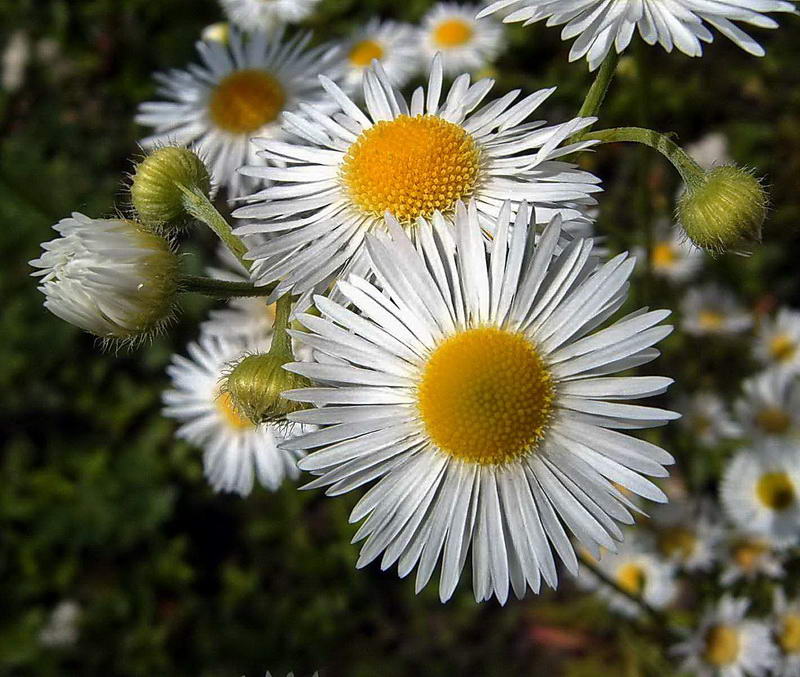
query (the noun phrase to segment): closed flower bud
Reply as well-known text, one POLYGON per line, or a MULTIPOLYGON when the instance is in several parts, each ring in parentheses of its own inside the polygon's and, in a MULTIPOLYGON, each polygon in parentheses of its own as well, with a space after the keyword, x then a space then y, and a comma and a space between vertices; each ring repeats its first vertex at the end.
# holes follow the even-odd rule
POLYGON ((184 207, 184 193, 179 186, 198 191, 207 196, 211 188, 210 176, 204 162, 190 149, 174 147, 163 147, 155 150, 137 165, 131 181, 130 191, 132 203, 140 221, 148 227, 161 231, 168 232, 185 227, 193 220, 184 207))
POLYGON ((204 41, 211 42, 217 42, 226 45, 229 43, 230 33, 230 25, 226 22, 216 22, 205 27, 202 31, 201 36, 204 41))
POLYGON ((694 185, 689 186, 678 202, 677 218, 689 237, 697 246, 714 251, 746 251, 748 245, 760 241, 762 225, 766 215, 768 197, 758 178, 746 170, 733 166, 720 166, 709 171, 694 185))
POLYGON ((288 400, 282 397, 281 392, 311 386, 310 381, 304 377, 285 370, 282 365, 292 361, 292 357, 281 351, 271 351, 265 354, 254 354, 246 356, 234 365, 223 384, 223 391, 228 393, 235 408, 254 423, 266 423, 277 424, 285 422, 288 414, 308 406, 301 403, 288 400))
POLYGON ((92 219, 74 212, 72 217, 63 219, 53 227, 61 236, 43 244, 44 251, 40 258, 30 261, 31 265, 40 269, 31 274, 42 278, 39 288, 45 295, 45 307, 63 320, 105 339, 133 340, 143 338, 162 328, 172 316, 177 292, 179 271, 178 260, 165 239, 134 222, 122 219, 92 219))

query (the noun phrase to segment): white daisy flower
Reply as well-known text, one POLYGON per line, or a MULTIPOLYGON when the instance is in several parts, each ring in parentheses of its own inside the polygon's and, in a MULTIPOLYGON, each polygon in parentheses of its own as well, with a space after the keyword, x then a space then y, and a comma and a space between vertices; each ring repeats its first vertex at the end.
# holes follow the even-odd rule
POLYGON ((739 677, 750 676, 757 677, 765 674, 775 667, 777 656, 768 625, 745 617, 750 600, 733 598, 727 595, 719 600, 715 607, 706 611, 697 630, 692 637, 674 647, 671 653, 684 659, 681 670, 698 677, 739 677))
POLYGON ((679 228, 673 226, 665 219, 661 219, 655 224, 653 241, 648 254, 649 267, 654 275, 665 279, 673 283, 680 283, 685 282, 699 272, 703 265, 704 259, 704 254, 702 250, 694 245, 679 228))
POLYGON ((739 580, 753 581, 761 575, 771 579, 779 579, 784 575, 782 551, 778 550, 774 542, 766 536, 742 532, 731 532, 720 543, 720 552, 717 560, 726 564, 720 575, 720 581, 723 586, 729 586, 739 580))
POLYGON ((668 53, 675 47, 686 55, 694 57, 702 55, 702 42, 712 43, 714 36, 708 26, 714 28, 747 52, 756 56, 763 56, 765 52, 757 42, 733 22, 740 22, 762 28, 777 28, 778 23, 764 13, 771 12, 796 12, 793 2, 782 0, 497 0, 479 13, 480 18, 501 10, 515 9, 504 18, 504 22, 523 22, 527 25, 546 19, 548 27, 566 24, 560 36, 565 40, 576 38, 570 51, 569 60, 574 61, 585 56, 591 70, 596 69, 613 47, 619 54, 627 47, 636 28, 646 44, 654 45, 657 41, 668 53))
POLYGON ((369 265, 363 243, 368 232, 385 230, 383 217, 388 211, 410 230, 418 217, 430 218, 436 210, 445 215, 441 221, 450 225, 457 200, 474 198, 483 228, 491 232, 503 201, 530 201, 535 205, 537 222, 546 224, 556 212, 567 220, 586 219, 582 210, 595 202, 590 194, 600 190, 597 177, 556 159, 587 146, 586 142, 559 146, 572 134, 592 123, 592 118, 575 119, 552 127, 543 122, 522 123, 554 90, 539 90, 514 105, 518 90, 477 110, 494 83, 485 79, 471 86, 468 74, 458 77, 442 103, 442 66, 438 56, 433 64, 427 92, 417 89, 409 107, 379 67, 365 71, 364 90, 367 113, 362 112, 336 85, 322 77, 322 83, 343 112, 330 118, 311 107, 304 107, 308 120, 286 114, 287 129, 303 138, 303 144, 264 139, 255 141, 266 160, 287 166, 244 168, 245 173, 277 183, 250 197, 257 203, 239 208, 233 216, 257 220, 236 230, 237 234, 271 233, 266 243, 249 251, 260 279, 266 282, 280 280, 273 297, 291 290, 298 294, 353 270, 365 275, 369 265))
POLYGON ((778 665, 775 670, 776 677, 800 677, 800 598, 788 601, 782 589, 776 588, 774 595, 772 627, 779 653, 778 665))
MULTIPOLYGON (((229 299, 224 308, 210 310, 208 319, 201 324, 201 329, 204 334, 232 338, 251 337, 255 339, 269 339, 272 335, 275 316, 275 303, 268 304, 263 297, 245 297, 229 299)), ((208 267, 207 273, 213 278, 227 281, 250 282, 250 274, 225 246, 220 246, 217 253, 221 266, 208 267)))
POLYGON ((390 81, 397 87, 403 87, 420 69, 420 52, 416 32, 411 25, 397 22, 372 19, 368 24, 356 32, 344 48, 343 52, 346 56, 346 70, 344 83, 348 91, 360 91, 365 70, 372 64, 373 60, 378 60, 390 81))
POLYGON ((233 407, 230 395, 220 392, 220 381, 232 363, 247 353, 264 352, 269 348, 269 340, 235 340, 230 338, 213 336, 201 336, 198 342, 191 343, 188 347, 189 359, 176 354, 167 370, 174 387, 163 394, 164 414, 183 423, 176 435, 204 449, 204 465, 206 477, 215 491, 234 492, 245 497, 252 491, 255 476, 262 485, 271 490, 277 489, 286 477, 297 478, 296 460, 301 456, 297 451, 283 451, 278 448, 278 443, 302 430, 297 426, 255 425, 233 407))
MULTIPOLYGON (((667 606, 675 597, 677 590, 673 566, 660 559, 628 532, 617 553, 604 552, 596 563, 598 569, 623 590, 639 598, 652 608, 661 609, 667 606)), ((626 616, 635 617, 641 612, 641 607, 629 598, 603 582, 589 568, 583 568, 579 582, 587 589, 597 591, 598 595, 607 601, 610 608, 626 616)))
POLYGON ((172 319, 178 282, 179 267, 178 260, 165 239, 126 219, 96 219, 74 212, 70 218, 63 219, 52 227, 60 236, 42 244, 43 254, 28 263, 39 270, 31 274, 42 279, 38 288, 45 296, 44 307, 65 321, 104 339, 134 340, 158 331, 172 319))
POLYGON ((651 347, 672 330, 659 324, 669 311, 636 312, 596 332, 624 302, 634 261, 623 253, 597 269, 591 258, 592 240, 575 240, 557 254, 561 218, 555 217, 534 246, 534 228, 528 226, 527 206, 521 206, 512 230, 507 203, 498 218, 492 253, 486 258, 476 204, 456 206, 455 236, 420 219, 417 248, 394 219, 386 218, 391 237, 369 235, 367 245, 380 287, 354 275, 338 284, 348 308, 319 295, 314 300, 323 317, 299 316, 311 333, 296 336, 329 358, 326 363, 286 365, 288 369, 319 383, 321 387, 287 392, 283 396, 322 407, 291 414, 291 420, 322 425, 319 431, 286 443, 289 448, 315 451, 300 466, 318 477, 307 488, 328 486, 327 494, 340 494, 378 480, 352 511, 353 522, 366 518, 354 540, 366 539, 357 566, 362 567, 381 555, 383 570, 397 563, 401 578, 417 566, 416 589, 423 589, 441 559, 440 596, 444 602, 452 595, 471 547, 475 599, 506 601, 510 583, 517 596, 540 588, 540 578, 553 587, 557 584, 553 548, 574 574, 578 563, 567 532, 595 555, 601 546, 613 551, 622 534, 615 521, 632 524, 631 504, 611 482, 657 502, 667 499, 644 475, 663 477, 672 458, 659 447, 616 431, 661 425, 676 416, 670 411, 615 402, 663 393, 672 379, 650 376, 619 378, 610 374, 651 361, 658 353, 651 347))
POLYGON ((680 399, 676 408, 682 415, 680 422, 683 428, 697 439, 699 443, 705 446, 714 446, 724 439, 738 438, 742 433, 740 426, 732 419, 725 403, 719 396, 712 392, 703 391, 694 394, 690 397, 680 399))
POLYGON ((687 500, 676 501, 672 500, 668 504, 656 506, 652 512, 653 523, 656 528, 656 546, 659 553, 670 562, 687 572, 708 571, 715 562, 715 554, 723 533, 715 512, 709 505, 699 505, 695 502, 687 500))
POLYGON ((296 23, 302 21, 311 14, 320 0, 220 0, 221 5, 229 20, 238 25, 243 31, 262 31, 268 33, 279 29, 288 23, 296 23))
POLYGON ((746 434, 755 439, 766 438, 778 439, 796 436, 800 433, 800 386, 795 375, 782 368, 772 368, 745 380, 742 385, 743 394, 735 404, 735 411, 738 419, 746 434))
POLYGON ((682 327, 685 332, 692 335, 730 335, 740 333, 750 328, 753 322, 751 314, 741 306, 735 297, 730 291, 715 284, 706 284, 702 286, 689 289, 681 303, 682 327))
POLYGON ((464 72, 473 73, 483 68, 494 61, 504 45, 504 26, 493 19, 479 20, 474 18, 480 9, 480 5, 461 5, 449 2, 442 2, 433 6, 422 19, 418 37, 426 66, 437 53, 441 54, 445 74, 454 75, 464 72))
POLYGON ((720 501, 729 519, 741 529, 745 529, 754 534, 763 534, 780 547, 796 544, 800 539, 800 449, 796 446, 773 441, 763 443, 757 447, 739 452, 726 466, 720 483, 720 501))
POLYGON ((800 372, 800 311, 787 308, 780 308, 774 319, 765 319, 759 327, 757 333, 755 347, 755 357, 765 364, 781 366, 796 373, 800 372))
POLYGON ((154 128, 154 134, 142 140, 144 147, 193 144, 210 169, 215 183, 228 186, 229 197, 236 197, 245 187, 237 170, 242 165, 259 161, 250 142, 251 137, 282 137, 280 119, 283 113, 297 109, 299 102, 318 101, 323 92, 316 77, 322 72, 334 77, 339 69, 337 50, 326 45, 307 49, 311 34, 299 34, 286 41, 281 30, 270 37, 260 32, 246 35, 232 29, 227 44, 211 41, 199 41, 197 47, 202 63, 192 65, 186 70, 174 69, 154 76, 160 85, 158 92, 167 100, 140 104, 136 122, 154 128))

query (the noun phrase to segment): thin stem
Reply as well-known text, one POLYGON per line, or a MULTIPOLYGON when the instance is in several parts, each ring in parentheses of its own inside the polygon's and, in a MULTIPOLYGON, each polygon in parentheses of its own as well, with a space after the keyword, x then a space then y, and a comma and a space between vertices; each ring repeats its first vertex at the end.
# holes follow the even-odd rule
POLYGON ((251 263, 244 258, 247 250, 241 239, 234 234, 230 225, 214 206, 209 199, 200 189, 176 184, 183 194, 183 206, 190 215, 209 226, 246 269, 250 271, 251 263))
POLYGON ((653 130, 637 127, 620 127, 581 134, 580 141, 596 140, 602 143, 633 142, 648 146, 658 151, 668 159, 680 174, 684 182, 690 186, 700 185, 705 179, 705 172, 688 154, 666 135, 653 130))
POLYGON ((287 331, 292 304, 293 299, 290 293, 286 293, 276 301, 275 312, 275 318, 273 324, 273 337, 269 352, 275 354, 282 354, 292 356, 292 352, 291 339, 287 331))
POLYGON ((662 628, 668 628, 664 615, 645 602, 640 596, 632 593, 622 587, 606 573, 601 570, 593 559, 583 553, 579 553, 579 557, 583 565, 593 573, 600 581, 628 599, 637 605, 648 617, 662 628))
POLYGON ((199 293, 213 298, 222 299, 245 297, 267 297, 272 291, 275 285, 258 286, 245 282, 226 281, 202 276, 182 275, 179 281, 179 292, 188 292, 199 293))
POLYGON ((615 50, 611 49, 603 61, 579 111, 576 117, 591 117, 596 116, 602 106, 612 81, 614 77, 619 59, 619 56, 615 50))

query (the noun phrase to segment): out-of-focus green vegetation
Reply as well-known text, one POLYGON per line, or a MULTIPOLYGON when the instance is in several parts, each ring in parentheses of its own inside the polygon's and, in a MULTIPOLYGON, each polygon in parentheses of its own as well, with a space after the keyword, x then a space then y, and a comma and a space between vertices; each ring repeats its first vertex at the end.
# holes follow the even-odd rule
MULTIPOLYGON (((50 225, 73 210, 104 217, 125 201, 121 181, 142 133, 132 121, 137 103, 154 97, 152 71, 186 65, 202 27, 222 18, 213 0, 6 0, 0 4, 0 48, 21 30, 30 43, 31 57, 19 89, 0 92, 0 488, 0 675, 262 675, 266 669, 305 675, 320 667, 323 675, 665 675, 669 664, 648 631, 619 621, 571 585, 503 607, 473 603, 467 575, 453 601, 441 606, 434 585, 415 597, 412 582, 373 566, 357 572, 347 515, 356 497, 331 499, 287 485, 274 495, 258 488, 248 500, 213 494, 203 479, 199 451, 172 439, 173 424, 158 414, 165 363, 195 335, 208 302, 188 298, 177 329, 136 353, 102 354, 91 339, 44 311, 27 263, 51 235, 50 225), (78 643, 63 649, 43 648, 37 639, 51 609, 64 598, 77 600, 83 610, 78 643)), ((726 132, 735 159, 767 176, 774 204, 765 231, 766 244, 750 260, 723 256, 710 267, 751 305, 798 302, 797 252, 800 217, 800 77, 796 21, 786 17, 783 30, 762 34, 769 56, 759 61, 719 38, 701 61, 648 48, 625 56, 601 124, 646 124, 691 141, 711 130, 726 132)), ((599 230, 616 250, 644 243, 646 222, 669 211, 676 186, 668 166, 645 150, 609 146, 585 161, 605 182, 599 230)), ((512 45, 495 67, 500 90, 560 86, 545 110, 554 122, 574 114, 591 79, 583 62, 570 64, 558 30, 514 25, 508 31, 512 45)), ((731 392, 746 371, 745 348, 732 344, 712 349, 677 335, 671 339, 657 371, 731 392)), ((376 14, 415 22, 431 4, 425 0, 325 0, 310 23, 320 39, 338 38, 376 14)), ((672 427, 664 435, 664 445, 678 457, 680 469, 700 490, 718 459, 705 457, 672 427)), ((655 307, 677 303, 665 287, 642 283, 636 296, 655 307)), ((200 233, 193 241, 197 269, 214 248, 211 238, 200 233)))

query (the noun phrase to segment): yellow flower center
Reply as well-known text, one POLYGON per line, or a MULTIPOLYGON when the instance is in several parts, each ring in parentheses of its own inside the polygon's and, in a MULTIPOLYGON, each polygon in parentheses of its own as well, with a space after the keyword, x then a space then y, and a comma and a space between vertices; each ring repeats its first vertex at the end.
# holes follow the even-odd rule
POLYGON ((786 412, 779 408, 775 407, 769 407, 758 412, 755 417, 755 424, 767 433, 779 435, 787 432, 791 424, 791 418, 786 412))
POLYGON ((694 553, 697 543, 697 536, 690 530, 681 526, 664 528, 658 539, 658 544, 662 553, 668 557, 673 558, 678 558, 683 561, 687 560, 694 553))
POLYGON ((355 66, 362 67, 366 67, 375 59, 379 60, 383 57, 384 51, 380 44, 373 40, 365 39, 355 44, 351 49, 348 56, 350 63, 355 66))
POLYGON ((216 399, 217 408, 226 424, 235 430, 239 431, 253 428, 256 426, 249 419, 238 412, 234 405, 230 394, 226 392, 221 392, 216 399))
POLYGON ((433 38, 435 43, 440 47, 449 48, 461 46, 469 42, 474 33, 472 25, 463 19, 456 18, 443 21, 436 26, 433 32, 433 38))
POLYGON ((763 505, 773 510, 780 511, 787 509, 795 502, 795 490, 794 485, 787 473, 779 471, 766 473, 759 478, 756 487, 756 494, 763 505))
POLYGON ((769 346, 769 353, 774 360, 781 362, 790 360, 795 353, 797 347, 793 340, 785 334, 779 334, 771 339, 769 346))
POLYGON ((781 627, 778 636, 778 641, 783 652, 787 654, 793 654, 800 653, 800 615, 796 614, 785 614, 781 620, 781 627))
POLYGON ((279 82, 272 76, 262 71, 254 69, 235 71, 223 79, 212 92, 209 105, 210 116, 216 126, 228 132, 240 134, 253 132, 277 118, 285 103, 285 93, 279 82))
POLYGON ((646 575, 642 567, 634 563, 626 563, 617 569, 616 580, 619 586, 628 593, 635 595, 641 595, 646 582, 646 575))
POLYGON ((741 541, 732 545, 732 553, 733 559, 739 568, 748 573, 753 572, 760 561, 768 551, 767 545, 760 541, 741 541))
POLYGON ((408 116, 402 115, 391 121, 381 121, 362 133, 349 149, 343 162, 342 179, 352 200, 362 212, 381 218, 388 209, 402 223, 411 224, 420 216, 429 217, 436 211, 447 212, 453 209, 457 200, 469 198, 476 186, 479 172, 479 150, 473 138, 460 126, 431 115, 408 116))
POLYGON ((701 328, 707 331, 717 331, 722 328, 725 318, 723 314, 715 310, 703 309, 698 314, 698 322, 701 328))
POLYGON ((676 253, 671 243, 669 242, 662 242, 654 245, 651 251, 651 262, 654 268, 671 268, 675 263, 677 259, 676 253))
POLYGON ((711 627, 707 632, 705 638, 705 644, 704 657, 706 662, 716 667, 720 667, 728 665, 736 661, 738 656, 740 643, 738 630, 734 627, 723 625, 717 625, 711 627))
POLYGON ((424 367, 417 394, 419 411, 428 435, 441 450, 454 458, 478 464, 493 465, 514 461, 533 451, 545 435, 552 415, 555 386, 551 374, 532 343, 522 334, 496 328, 485 327, 463 331, 443 341, 431 355, 424 367))
POLYGON ((703 435, 710 431, 712 427, 712 420, 706 416, 701 414, 697 414, 692 417, 692 422, 695 430, 698 435, 703 435))

